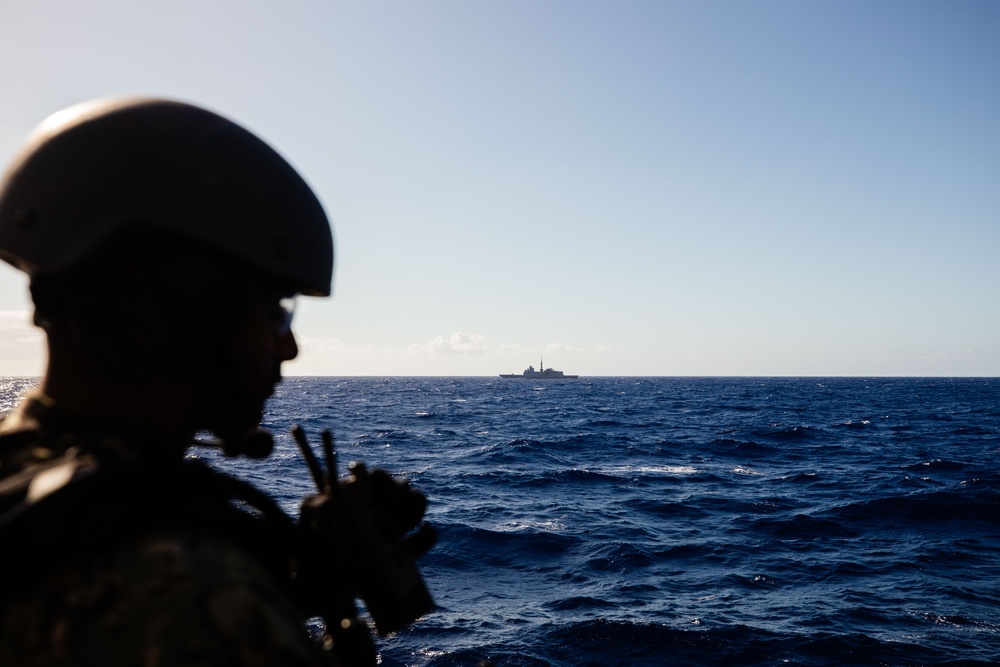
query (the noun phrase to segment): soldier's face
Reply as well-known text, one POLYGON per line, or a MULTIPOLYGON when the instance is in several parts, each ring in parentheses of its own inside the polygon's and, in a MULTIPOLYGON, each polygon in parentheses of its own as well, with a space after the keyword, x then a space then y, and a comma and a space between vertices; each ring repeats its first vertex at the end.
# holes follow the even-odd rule
POLYGON ((298 351, 297 345, 291 326, 292 305, 290 296, 276 291, 265 290, 247 322, 234 340, 234 352, 236 356, 238 386, 246 391, 247 395, 259 399, 263 409, 263 402, 273 394, 274 388, 282 379, 281 364, 296 358, 298 351))
POLYGON ((223 398, 224 405, 218 407, 226 414, 217 415, 225 432, 238 433, 257 427, 263 414, 265 402, 273 393, 275 386, 282 380, 281 363, 296 358, 298 350, 294 335, 291 330, 291 310, 290 295, 276 290, 263 289, 254 301, 243 324, 233 336, 228 352, 230 356, 227 372, 228 395, 223 398))

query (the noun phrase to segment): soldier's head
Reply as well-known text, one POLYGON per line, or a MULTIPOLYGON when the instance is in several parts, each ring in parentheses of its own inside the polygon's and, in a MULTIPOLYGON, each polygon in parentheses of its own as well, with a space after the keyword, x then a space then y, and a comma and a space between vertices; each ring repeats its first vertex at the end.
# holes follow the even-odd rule
POLYGON ((0 185, 0 257, 29 274, 37 324, 47 331, 51 370, 60 363, 134 387, 165 380, 179 381, 200 391, 205 413, 199 426, 225 437, 257 425, 264 401, 280 378, 280 363, 296 356, 296 344, 289 327, 294 296, 330 294, 334 250, 329 222, 316 195, 286 160, 249 131, 215 113, 180 102, 152 99, 124 99, 90 102, 59 112, 42 123, 27 141, 0 185))

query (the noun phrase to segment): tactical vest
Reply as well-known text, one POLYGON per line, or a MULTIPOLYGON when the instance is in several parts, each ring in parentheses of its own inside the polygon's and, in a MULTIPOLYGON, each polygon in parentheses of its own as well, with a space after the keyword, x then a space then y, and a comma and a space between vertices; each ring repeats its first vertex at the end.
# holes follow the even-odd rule
MULTIPOLYGON (((270 498, 249 484, 216 471, 196 460, 151 464, 130 463, 100 464, 92 456, 71 450, 63 457, 26 468, 0 480, 0 569, 6 575, 5 593, 10 596, 27 591, 38 576, 65 561, 110 551, 127 540, 153 532, 177 529, 207 531, 228 540, 259 562, 291 595, 290 574, 293 570, 297 538, 294 522, 270 498)), ((0 448, 7 438, 0 435, 0 448)), ((24 438, 23 432, 10 437, 24 438)))

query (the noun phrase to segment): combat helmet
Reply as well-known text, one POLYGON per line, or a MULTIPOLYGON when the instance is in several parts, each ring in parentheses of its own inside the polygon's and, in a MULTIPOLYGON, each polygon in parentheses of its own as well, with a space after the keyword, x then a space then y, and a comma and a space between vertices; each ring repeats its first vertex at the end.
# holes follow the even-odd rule
POLYGON ((163 99, 128 98, 90 101, 54 114, 36 128, 12 163, 0 186, 0 257, 33 277, 74 267, 110 237, 128 228, 147 226, 224 251, 308 295, 330 295, 333 264, 333 243, 329 221, 318 198, 294 168, 266 143, 236 123, 195 105, 163 99))

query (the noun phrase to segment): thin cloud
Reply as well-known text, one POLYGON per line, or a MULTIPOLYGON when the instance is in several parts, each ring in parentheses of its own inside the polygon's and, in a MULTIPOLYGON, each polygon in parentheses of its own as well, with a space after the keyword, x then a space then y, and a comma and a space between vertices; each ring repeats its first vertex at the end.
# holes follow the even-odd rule
POLYGON ((43 341, 43 333, 32 324, 32 312, 21 310, 8 310, 0 312, 0 349, 9 350, 21 349, 27 346, 36 346, 43 341))
POLYGON ((568 357, 577 357, 581 354, 595 353, 605 356, 611 349, 606 347, 585 347, 570 345, 558 341, 538 346, 527 346, 518 343, 492 342, 483 334, 459 331, 438 335, 428 340, 400 346, 352 345, 339 338, 299 336, 300 356, 288 366, 289 372, 301 374, 372 374, 377 369, 390 369, 393 374, 488 374, 501 371, 509 372, 537 359, 540 353, 548 360, 562 360, 569 364, 568 357))
POLYGON ((424 343, 414 344, 407 348, 407 352, 413 354, 433 355, 444 354, 474 354, 478 355, 493 351, 486 342, 486 337, 480 334, 463 332, 454 332, 446 335, 440 335, 433 339, 424 343))
POLYGON ((566 344, 559 342, 548 343, 540 347, 528 346, 512 343, 490 343, 485 335, 471 332, 454 332, 447 334, 442 334, 424 342, 413 343, 403 347, 394 346, 380 347, 375 345, 353 346, 338 338, 329 338, 298 336, 300 349, 307 355, 341 355, 362 356, 391 354, 416 356, 445 355, 453 355, 512 354, 516 355, 563 352, 568 353, 608 352, 614 349, 607 346, 590 347, 566 344))

